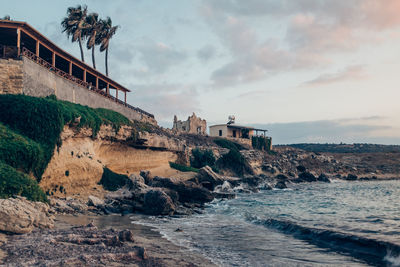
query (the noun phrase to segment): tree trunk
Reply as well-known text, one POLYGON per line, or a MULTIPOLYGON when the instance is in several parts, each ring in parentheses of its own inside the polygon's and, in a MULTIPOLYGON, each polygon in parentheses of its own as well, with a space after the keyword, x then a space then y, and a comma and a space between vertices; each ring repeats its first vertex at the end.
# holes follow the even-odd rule
POLYGON ((96 69, 95 58, 95 45, 93 45, 92 50, 92 56, 93 68, 96 69))
POLYGON ((84 55, 81 41, 81 37, 80 35, 78 40, 81 54, 81 58, 83 62, 85 62, 84 57, 84 55))
POLYGON ((106 49, 105 58, 105 62, 106 72, 106 76, 108 76, 108 46, 106 49))

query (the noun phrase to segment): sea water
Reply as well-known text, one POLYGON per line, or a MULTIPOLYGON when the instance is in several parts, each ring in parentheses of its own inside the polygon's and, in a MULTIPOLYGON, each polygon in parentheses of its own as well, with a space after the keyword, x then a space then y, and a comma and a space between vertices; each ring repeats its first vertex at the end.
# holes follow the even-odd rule
POLYGON ((203 214, 175 218, 167 217, 135 217, 135 223, 139 218, 140 223, 155 227, 172 242, 199 252, 220 266, 389 266, 400 266, 400 181, 373 181, 355 182, 344 182, 300 184, 284 190, 272 190, 249 194, 240 194, 234 200, 217 200, 206 206, 203 214))

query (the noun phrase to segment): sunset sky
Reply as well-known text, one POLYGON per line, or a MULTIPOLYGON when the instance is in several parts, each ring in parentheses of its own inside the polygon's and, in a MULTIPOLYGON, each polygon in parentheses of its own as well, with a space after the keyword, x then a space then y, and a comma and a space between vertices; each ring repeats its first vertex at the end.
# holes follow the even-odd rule
MULTIPOLYGON (((97 12, 102 17, 110 16, 114 24, 121 26, 110 45, 110 76, 133 91, 128 96, 128 102, 154 114, 160 125, 171 128, 174 113, 181 119, 185 119, 194 112, 210 124, 227 122, 228 115, 236 115, 237 123, 267 128, 275 143, 324 142, 358 142, 400 144, 400 0, 228 0, 167 0, 161 1, 145 0, 81 1, 27 0, 22 1, 2 1, 1 16, 10 15, 11 19, 27 22, 65 50, 79 58, 79 45, 71 43, 61 31, 60 22, 65 15, 67 7, 85 3, 91 12, 97 12)), ((104 71, 104 54, 96 51, 99 70, 104 71)), ((91 64, 89 51, 85 60, 91 64)))

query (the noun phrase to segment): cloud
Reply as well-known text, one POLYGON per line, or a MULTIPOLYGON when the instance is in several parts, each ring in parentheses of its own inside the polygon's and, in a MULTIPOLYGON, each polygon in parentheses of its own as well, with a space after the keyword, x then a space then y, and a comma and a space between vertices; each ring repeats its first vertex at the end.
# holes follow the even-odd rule
POLYGON ((398 130, 380 122, 386 118, 377 116, 363 118, 355 119, 324 120, 304 122, 284 123, 258 124, 253 125, 254 127, 268 129, 268 134, 272 136, 274 144, 281 144, 302 143, 306 142, 315 143, 338 143, 342 142, 349 143, 372 143, 395 144, 400 144, 400 135, 398 134, 398 130), (385 132, 397 132, 397 133, 393 135, 382 134, 385 132))
POLYGON ((198 94, 197 89, 193 86, 174 84, 157 84, 135 85, 132 84, 128 87, 133 89, 132 98, 128 101, 133 105, 139 107, 154 114, 156 116, 156 120, 172 120, 174 115, 183 116, 187 116, 193 112, 197 112, 200 111, 200 103, 198 99, 198 94))
POLYGON ((385 1, 373 0, 336 1, 324 0, 300 0, 296 1, 288 0, 277 1, 271 0, 222 0, 218 1, 206 0, 201 7, 201 12, 206 22, 214 31, 231 54, 231 60, 218 68, 212 73, 210 78, 216 87, 226 87, 234 84, 252 82, 256 80, 264 79, 275 73, 308 69, 321 69, 336 61, 338 53, 347 53, 355 51, 365 44, 371 44, 391 39, 388 31, 400 28, 400 17, 396 11, 400 10, 400 0, 389 0, 385 1), (272 21, 282 21, 282 25, 286 28, 286 33, 275 39, 265 37, 269 35, 258 30, 254 23, 254 19, 259 17, 272 21))
POLYGON ((364 66, 358 65, 354 65, 356 66, 350 66, 343 70, 339 71, 335 73, 325 74, 323 74, 314 79, 304 83, 306 85, 310 85, 314 86, 325 85, 335 83, 352 80, 356 80, 365 79, 367 76, 366 72, 365 74, 364 66))
POLYGON ((205 46, 198 50, 197 52, 197 56, 201 61, 206 62, 213 58, 214 57, 216 53, 216 49, 214 46, 210 45, 205 45, 205 46))
POLYGON ((164 43, 160 42, 147 41, 145 44, 140 45, 135 49, 138 51, 139 57, 142 63, 147 67, 149 72, 159 74, 165 73, 169 68, 183 62, 187 58, 187 54, 184 52, 173 48, 164 43))

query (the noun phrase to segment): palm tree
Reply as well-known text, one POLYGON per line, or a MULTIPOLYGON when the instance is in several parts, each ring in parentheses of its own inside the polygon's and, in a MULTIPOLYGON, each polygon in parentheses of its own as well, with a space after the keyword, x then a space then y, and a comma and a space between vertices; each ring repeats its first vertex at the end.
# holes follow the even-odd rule
POLYGON ((115 34, 119 26, 112 26, 112 21, 110 17, 108 17, 104 20, 100 20, 101 28, 100 34, 99 34, 97 39, 96 40, 96 44, 101 45, 100 48, 100 52, 106 51, 105 54, 105 61, 106 75, 108 76, 109 72, 108 71, 108 55, 109 45, 110 41, 115 34))
POLYGON ((98 18, 98 14, 96 13, 92 13, 87 16, 86 21, 87 30, 86 31, 86 35, 88 38, 87 45, 87 49, 92 49, 92 56, 93 68, 97 69, 96 68, 95 59, 95 50, 96 40, 100 34, 102 25, 101 24, 98 18))
POLYGON ((65 17, 61 23, 63 28, 63 32, 66 32, 68 37, 72 36, 72 42, 78 41, 80 49, 82 62, 84 62, 84 55, 82 45, 82 40, 85 39, 85 31, 87 28, 86 24, 87 12, 87 6, 78 5, 77 7, 69 7, 67 10, 67 17, 65 17))

